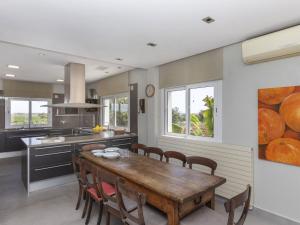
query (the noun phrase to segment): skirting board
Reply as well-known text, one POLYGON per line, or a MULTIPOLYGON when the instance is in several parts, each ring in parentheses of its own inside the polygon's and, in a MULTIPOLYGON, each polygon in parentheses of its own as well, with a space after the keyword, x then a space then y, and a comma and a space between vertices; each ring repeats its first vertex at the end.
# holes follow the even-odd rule
POLYGON ((15 157, 17 157, 22 156, 23 152, 21 151, 15 151, 13 152, 6 152, 0 153, 0 159, 15 157))
POLYGON ((262 213, 271 215, 277 217, 278 221, 280 220, 282 222, 279 224, 287 224, 286 222, 290 222, 288 224, 291 225, 300 225, 300 221, 297 221, 293 219, 289 218, 285 216, 268 210, 255 206, 254 205, 254 210, 255 210, 262 213))

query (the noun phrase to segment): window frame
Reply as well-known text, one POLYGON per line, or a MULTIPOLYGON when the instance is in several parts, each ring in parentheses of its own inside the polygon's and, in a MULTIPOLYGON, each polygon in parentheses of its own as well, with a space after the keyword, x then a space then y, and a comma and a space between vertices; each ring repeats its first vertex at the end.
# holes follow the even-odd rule
POLYGON ((52 99, 40 98, 34 98, 14 97, 6 97, 5 100, 5 128, 11 129, 12 128, 35 128, 52 127, 52 110, 49 106, 47 109, 48 113, 48 124, 41 124, 33 125, 32 122, 32 101, 46 101, 48 105, 52 103, 52 99), (28 124, 22 125, 11 125, 11 101, 13 100, 28 101, 29 103, 29 113, 28 111, 29 116, 28 121, 29 119, 28 124))
POLYGON ((166 88, 161 92, 162 96, 163 108, 162 115, 163 121, 164 119, 162 130, 161 128, 162 135, 170 136, 171 137, 184 138, 194 140, 204 141, 211 142, 222 142, 222 80, 213 81, 205 82, 170 88, 166 88), (214 137, 207 137, 195 136, 190 134, 190 90, 197 88, 204 88, 207 87, 214 87, 214 137), (168 132, 168 107, 169 103, 168 96, 168 92, 175 91, 179 91, 181 90, 185 90, 185 98, 186 120, 186 130, 184 134, 180 134, 176 133, 168 132))
MULTIPOLYGON (((101 104, 104 105, 104 101, 107 99, 114 99, 114 106, 116 106, 116 99, 122 97, 127 97, 128 99, 128 127, 116 126, 117 121, 116 116, 116 109, 114 109, 115 114, 114 117, 115 117, 114 120, 115 123, 114 126, 109 125, 109 128, 125 128, 126 131, 129 131, 130 129, 130 96, 128 92, 124 92, 126 93, 121 93, 113 95, 102 96, 101 99, 101 104)), ((104 125, 104 111, 106 107, 103 107, 100 111, 101 124, 104 126, 108 126, 106 125, 104 125)), ((109 107, 108 105, 107 107, 109 107)))

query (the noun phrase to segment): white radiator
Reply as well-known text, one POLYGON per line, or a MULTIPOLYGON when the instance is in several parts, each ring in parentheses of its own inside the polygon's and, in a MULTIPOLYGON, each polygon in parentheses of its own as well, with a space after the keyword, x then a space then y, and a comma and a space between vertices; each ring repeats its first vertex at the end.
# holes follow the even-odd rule
MULTIPOLYGON (((245 190, 247 184, 249 184, 253 187, 254 184, 253 179, 253 153, 252 148, 240 146, 230 145, 218 143, 202 142, 195 140, 186 139, 182 138, 177 138, 165 136, 161 136, 159 139, 158 146, 165 151, 171 150, 178 151, 188 156, 200 156, 209 158, 217 162, 218 166, 215 173, 217 176, 221 176, 227 179, 226 183, 218 188, 217 187, 216 194, 226 198, 230 198, 241 192, 245 190)), ((193 165, 193 169, 197 169, 206 172, 210 172, 206 168, 193 165)), ((254 196, 251 197, 254 199, 254 196)))

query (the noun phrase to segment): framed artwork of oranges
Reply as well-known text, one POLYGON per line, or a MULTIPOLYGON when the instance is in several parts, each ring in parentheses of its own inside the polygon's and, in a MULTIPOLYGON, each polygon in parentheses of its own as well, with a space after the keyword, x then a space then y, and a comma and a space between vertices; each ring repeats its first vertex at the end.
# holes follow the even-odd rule
POLYGON ((300 166, 300 86, 292 86, 288 87, 284 87, 261 89, 258 90, 258 131, 259 153, 259 158, 276 162, 300 166))

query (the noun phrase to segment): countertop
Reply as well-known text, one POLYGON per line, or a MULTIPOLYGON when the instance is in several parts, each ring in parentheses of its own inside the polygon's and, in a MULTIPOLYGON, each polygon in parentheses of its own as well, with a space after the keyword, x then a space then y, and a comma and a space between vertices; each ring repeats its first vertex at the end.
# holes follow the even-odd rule
POLYGON ((89 129, 91 130, 92 128, 84 128, 80 127, 76 128, 78 127, 70 128, 63 128, 47 127, 33 127, 31 128, 6 128, 0 129, 0 133, 3 132, 17 132, 21 131, 19 132, 34 131, 41 131, 46 130, 44 131, 53 130, 67 130, 72 129, 77 130, 75 129, 80 130, 89 130, 89 129))
POLYGON ((21 138, 24 143, 25 143, 27 147, 39 147, 53 145, 58 145, 71 144, 83 142, 98 141, 110 139, 127 138, 134 137, 137 135, 133 133, 128 133, 121 135, 115 135, 113 131, 104 131, 106 132, 102 132, 99 134, 94 134, 82 136, 67 137, 63 137, 60 142, 57 142, 57 138, 49 138, 45 140, 41 140, 40 137, 21 138))

